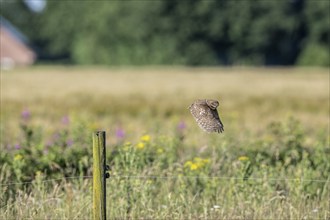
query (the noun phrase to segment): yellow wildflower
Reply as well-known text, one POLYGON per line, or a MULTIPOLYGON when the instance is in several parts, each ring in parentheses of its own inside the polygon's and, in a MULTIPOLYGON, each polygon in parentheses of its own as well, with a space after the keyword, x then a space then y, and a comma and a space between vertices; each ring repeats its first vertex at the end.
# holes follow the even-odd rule
POLYGON ((161 154, 165 151, 161 148, 158 148, 157 151, 158 154, 161 154))
POLYGON ((16 156, 15 154, 14 161, 18 161, 24 158, 23 157, 21 154, 17 154, 16 156))
POLYGON ((246 156, 241 156, 237 159, 240 161, 247 161, 250 159, 246 156))
POLYGON ((205 159, 197 157, 196 158, 195 156, 194 161, 198 167, 202 167, 210 162, 210 159, 205 159))
POLYGON ((197 170, 200 166, 197 165, 199 164, 194 163, 190 166, 190 170, 197 170))
POLYGON ((210 163, 210 159, 203 159, 203 163, 206 164, 210 163))
POLYGON ((150 135, 143 135, 140 139, 142 140, 140 141, 149 142, 151 138, 150 135))
POLYGON ((205 159, 197 157, 196 157, 192 160, 194 161, 187 161, 184 165, 185 168, 189 168, 191 170, 197 170, 204 167, 206 164, 210 163, 210 159, 205 159))
POLYGON ((142 142, 139 142, 137 145, 138 150, 139 149, 143 149, 145 146, 146 145, 142 142))

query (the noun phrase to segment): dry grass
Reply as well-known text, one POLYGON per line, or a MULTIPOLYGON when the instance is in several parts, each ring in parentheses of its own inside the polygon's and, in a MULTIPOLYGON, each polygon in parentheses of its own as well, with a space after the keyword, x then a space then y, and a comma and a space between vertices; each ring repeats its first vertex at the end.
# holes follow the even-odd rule
POLYGON ((38 67, 29 69, 22 69, 1 73, 1 100, 3 107, 1 113, 2 117, 13 122, 24 106, 41 115, 47 115, 66 114, 75 112, 79 114, 125 116, 141 114, 164 115, 176 115, 180 117, 186 117, 188 113, 185 108, 195 99, 207 97, 219 99, 224 120, 233 118, 240 122, 240 126, 245 126, 250 129, 260 129, 271 121, 280 119, 292 115, 298 118, 308 127, 324 127, 328 125, 329 114, 329 78, 328 69, 288 69, 276 68, 272 69, 260 68, 146 68, 115 68, 111 69, 86 67, 87 68, 63 67, 38 67))
POLYGON ((136 94, 150 98, 157 98, 161 96, 172 96, 176 94, 181 96, 173 97, 173 99, 186 97, 191 98, 207 96, 224 96, 239 95, 235 98, 243 98, 251 96, 280 95, 286 97, 324 98, 328 97, 329 81, 326 69, 317 70, 281 69, 204 69, 183 68, 163 69, 152 68, 128 69, 78 68, 52 68, 40 67, 38 68, 17 70, 2 73, 2 97, 4 100, 9 99, 16 99, 20 100, 23 96, 25 100, 57 97, 61 98, 78 93, 88 93, 94 96, 99 95, 106 95, 119 96, 124 98, 136 94))

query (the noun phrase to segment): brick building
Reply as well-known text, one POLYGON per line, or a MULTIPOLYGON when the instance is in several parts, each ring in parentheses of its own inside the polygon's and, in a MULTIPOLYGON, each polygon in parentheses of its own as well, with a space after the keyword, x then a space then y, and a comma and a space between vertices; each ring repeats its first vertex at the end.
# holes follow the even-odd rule
POLYGON ((9 69, 15 66, 25 66, 30 65, 34 63, 36 59, 36 54, 30 46, 29 46, 27 38, 8 21, 2 17, 0 17, 0 61, 1 69, 9 69))

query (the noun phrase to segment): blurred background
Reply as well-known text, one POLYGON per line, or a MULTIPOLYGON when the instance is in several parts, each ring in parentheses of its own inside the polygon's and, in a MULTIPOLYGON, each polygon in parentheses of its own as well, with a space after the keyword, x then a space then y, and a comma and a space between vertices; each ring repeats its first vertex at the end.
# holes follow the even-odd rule
POLYGON ((84 0, 0 0, 1 123, 0 130, 0 219, 81 219, 91 216, 92 132, 103 130, 107 132, 107 161, 111 166, 111 179, 108 183, 108 217, 115 219, 138 219, 147 217, 153 219, 232 219, 323 219, 329 219, 330 177, 329 97, 330 37, 330 0, 184 0, 126 1, 84 0), (187 108, 195 99, 210 98, 220 100, 219 113, 225 131, 221 134, 209 134, 200 130, 187 108), (142 174, 147 177, 131 179, 142 174))
POLYGON ((329 31, 330 22, 329 13, 329 0, 299 0, 257 1, 253 0, 237 1, 224 0, 216 1, 206 1, 202 0, 188 1, 173 0, 165 1, 78 1, 17 0, 1 1, 1 63, 28 64, 32 63, 43 64, 75 64, 120 65, 187 65, 191 66, 210 65, 244 65, 271 66, 275 65, 296 66, 329 66, 329 31), (16 53, 11 48, 17 48, 19 43, 23 43, 27 48, 15 49, 16 53))

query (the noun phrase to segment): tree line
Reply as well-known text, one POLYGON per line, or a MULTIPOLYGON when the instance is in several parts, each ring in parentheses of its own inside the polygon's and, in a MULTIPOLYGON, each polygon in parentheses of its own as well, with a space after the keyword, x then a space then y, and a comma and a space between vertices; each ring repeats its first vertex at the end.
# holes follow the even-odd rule
POLYGON ((330 0, 205 0, 107 1, 78 1, 72 0, 48 1, 47 6, 43 12, 38 14, 30 12, 21 0, 1 1, 1 15, 15 25, 27 36, 38 53, 41 62, 53 62, 77 64, 134 65, 261 65, 291 65, 330 66, 329 44, 330 32, 330 0))

